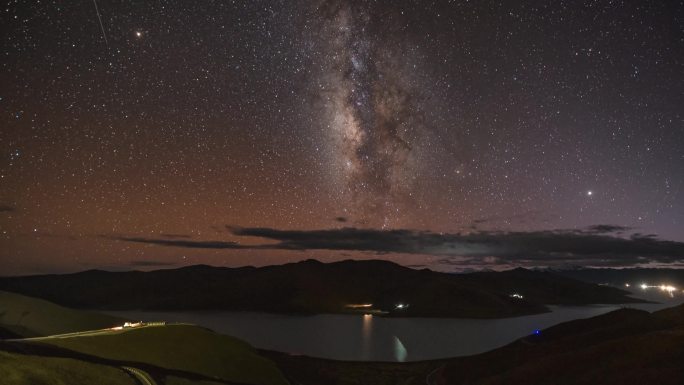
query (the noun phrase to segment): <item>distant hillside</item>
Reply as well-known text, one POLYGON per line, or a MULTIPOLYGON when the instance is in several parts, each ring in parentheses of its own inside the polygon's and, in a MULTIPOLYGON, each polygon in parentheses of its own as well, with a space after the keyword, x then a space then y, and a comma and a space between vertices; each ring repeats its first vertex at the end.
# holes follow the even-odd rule
POLYGON ((0 291, 0 338, 21 336, 28 337, 67 333, 77 331, 105 328, 122 324, 124 320, 117 317, 85 311, 76 310, 63 307, 47 301, 13 293, 0 291))
POLYGON ((74 274, 0 278, 0 289, 21 293, 46 299, 71 307, 119 310, 235 310, 304 313, 337 313, 379 310, 386 311, 388 316, 436 316, 489 318, 513 316, 547 311, 544 304, 626 303, 636 301, 620 290, 582 282, 547 272, 537 272, 520 269, 499 273, 451 274, 411 269, 386 261, 344 261, 326 264, 313 260, 268 267, 221 268, 201 265, 182 268, 147 272, 120 272, 88 271, 74 274), (372 304, 372 309, 351 309, 349 304, 372 304), (521 294, 523 298, 511 297, 513 293, 521 294), (409 304, 409 307, 397 307, 398 304, 409 304))
POLYGON ((681 288, 684 287, 684 269, 655 269, 629 268, 627 269, 581 269, 561 270, 553 271, 557 274, 571 278, 599 284, 607 284, 621 287, 627 283, 634 286, 644 283, 651 285, 655 285, 666 284, 681 288))
POLYGON ((550 272, 543 272, 516 268, 516 269, 500 272, 471 273, 462 277, 497 291, 506 292, 516 288, 528 298, 539 303, 561 305, 579 305, 596 303, 607 304, 636 302, 636 300, 625 297, 631 293, 610 287, 600 286, 550 272))

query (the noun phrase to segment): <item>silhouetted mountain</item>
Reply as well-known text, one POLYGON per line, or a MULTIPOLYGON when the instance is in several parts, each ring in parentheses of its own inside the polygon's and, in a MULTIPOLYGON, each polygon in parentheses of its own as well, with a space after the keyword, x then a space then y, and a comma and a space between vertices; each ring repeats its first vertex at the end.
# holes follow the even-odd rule
POLYGON ((378 260, 360 261, 347 260, 328 264, 313 260, 275 266, 230 268, 201 265, 147 272, 134 271, 124 272, 89 271, 72 274, 0 278, 0 289, 43 298, 67 306, 85 308, 141 310, 237 310, 310 313, 335 313, 372 310, 368 309, 357 310, 349 309, 348 304, 373 304, 372 309, 387 311, 390 316, 444 316, 489 318, 546 312, 545 304, 636 303, 623 291, 579 281, 551 273, 519 269, 497 273, 450 274, 431 271, 410 269, 391 262, 378 260), (397 309, 396 304, 410 304, 407 308, 397 309), (510 297, 514 293, 520 293, 524 298, 510 297))
POLYGON ((571 278, 599 284, 607 284, 620 287, 625 285, 626 283, 635 286, 644 283, 651 285, 669 284, 678 287, 684 287, 684 269, 655 269, 633 268, 625 269, 584 269, 556 270, 551 272, 571 278))

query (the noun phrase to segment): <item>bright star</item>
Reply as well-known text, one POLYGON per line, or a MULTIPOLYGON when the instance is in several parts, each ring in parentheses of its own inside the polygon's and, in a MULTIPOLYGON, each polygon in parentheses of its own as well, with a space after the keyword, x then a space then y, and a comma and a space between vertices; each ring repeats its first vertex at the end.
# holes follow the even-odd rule
POLYGON ((594 193, 590 190, 588 191, 587 192, 587 196, 592 196, 593 194, 594 193))
POLYGON ((138 31, 135 32, 136 37, 142 37, 142 32, 138 31))

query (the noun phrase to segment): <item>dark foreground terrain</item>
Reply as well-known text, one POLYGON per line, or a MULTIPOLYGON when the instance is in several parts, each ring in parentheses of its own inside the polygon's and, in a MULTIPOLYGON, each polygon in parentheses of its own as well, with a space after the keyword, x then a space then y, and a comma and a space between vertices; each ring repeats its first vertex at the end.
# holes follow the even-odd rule
POLYGON ((140 385, 233 384, 284 385, 288 384, 283 374, 272 361, 262 356, 250 345, 240 340, 195 325, 155 323, 123 327, 127 321, 90 312, 70 309, 38 299, 0 291, 0 331, 4 337, 0 341, 0 385, 89 385, 93 384, 140 385))
POLYGON ((651 313, 627 308, 593 318, 566 322, 518 340, 506 346, 479 355, 439 360, 404 363, 348 362, 305 357, 276 352, 256 350, 244 342, 194 325, 154 323, 121 328, 120 320, 103 317, 93 313, 69 309, 45 301, 0 291, 0 332, 0 380, 6 385, 103 384, 139 385, 240 384, 269 385, 290 384, 309 385, 332 384, 407 385, 476 384, 683 384, 684 377, 684 305, 651 313), (69 323, 57 323, 57 314, 69 314, 69 323), (84 330, 94 323, 101 325, 98 330, 84 330), (46 335, 47 329, 67 334, 46 335))
POLYGON ((309 313, 382 312, 388 316, 421 316, 444 317, 495 318, 546 312, 546 304, 578 305, 597 303, 608 304, 638 302, 624 291, 545 272, 518 269, 502 272, 451 274, 411 269, 386 261, 344 261, 324 264, 313 259, 301 262, 275 266, 234 268, 212 267, 203 265, 147 272, 110 272, 93 270, 72 274, 0 278, 0 289, 40 298, 76 308, 122 310, 236 310, 295 313, 309 313), (373 304, 367 308, 350 308, 351 304, 373 304), (397 308, 397 304, 410 304, 406 307, 397 308), (512 297, 515 292, 523 297, 512 297))
POLYGON ((589 319, 571 321, 546 329, 501 348, 479 355, 450 359, 409 363, 379 363, 345 362, 293 356, 275 352, 261 352, 274 361, 293 382, 304 385, 325 384, 448 384, 452 385, 461 384, 603 384, 607 385, 642 384, 684 384, 684 304, 677 307, 652 313, 630 309, 623 309, 589 319))

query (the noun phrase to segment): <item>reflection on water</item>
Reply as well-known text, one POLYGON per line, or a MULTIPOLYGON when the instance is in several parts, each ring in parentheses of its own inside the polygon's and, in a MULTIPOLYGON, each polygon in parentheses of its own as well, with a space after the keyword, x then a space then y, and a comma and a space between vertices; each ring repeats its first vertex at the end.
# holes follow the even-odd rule
POLYGON ((361 360, 371 360, 372 354, 372 332, 373 314, 364 314, 362 318, 363 322, 361 337, 362 335, 362 353, 361 360))
MULTIPOLYGON (((325 314, 310 316, 292 316, 275 314, 240 312, 109 312, 116 315, 133 319, 149 321, 188 322, 207 327, 221 333, 232 335, 245 340, 258 348, 343 360, 412 361, 476 354, 502 346, 534 332, 568 320, 593 317, 623 307, 619 304, 570 307, 553 307, 550 313, 511 318, 486 320, 466 319, 410 318, 389 318, 370 315, 341 315, 325 314)), ((653 311, 681 303, 684 297, 680 296, 662 304, 634 304, 629 307, 653 311)))
POLYGON ((395 361, 402 362, 406 360, 408 353, 405 347, 401 341, 397 336, 393 336, 394 342, 394 355, 395 361))

